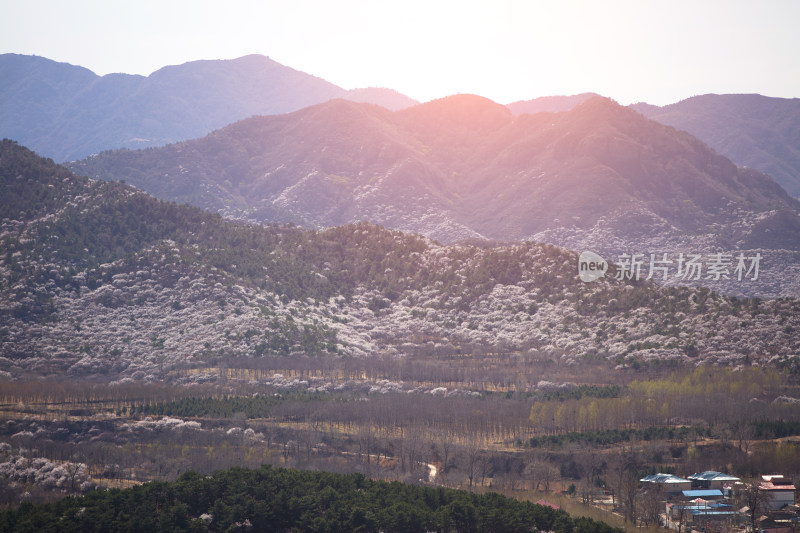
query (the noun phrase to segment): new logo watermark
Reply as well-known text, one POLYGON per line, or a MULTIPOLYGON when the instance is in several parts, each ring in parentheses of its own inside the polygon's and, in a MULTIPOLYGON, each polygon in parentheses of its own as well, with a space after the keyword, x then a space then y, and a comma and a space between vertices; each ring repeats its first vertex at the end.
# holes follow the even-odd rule
POLYGON ((580 254, 578 264, 578 271, 580 279, 585 282, 592 282, 603 277, 608 269, 608 263, 597 253, 590 251, 585 251, 580 254))
MULTIPOLYGON (((682 253, 620 254, 615 263, 615 278, 621 280, 660 279, 665 282, 672 278, 690 281, 704 280, 717 281, 723 280, 756 281, 759 277, 762 257, 759 251, 752 255, 746 255, 743 251, 737 254, 729 253, 698 254, 682 253)), ((585 251, 580 254, 578 261, 578 275, 583 282, 591 282, 604 277, 609 268, 609 263, 597 253, 590 251, 585 251)))

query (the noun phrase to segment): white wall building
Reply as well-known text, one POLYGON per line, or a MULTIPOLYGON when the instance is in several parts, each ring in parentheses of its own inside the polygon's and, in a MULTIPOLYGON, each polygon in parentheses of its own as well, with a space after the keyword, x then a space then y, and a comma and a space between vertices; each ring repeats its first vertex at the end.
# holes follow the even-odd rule
POLYGON ((764 475, 758 489, 767 493, 770 510, 776 510, 781 509, 786 506, 795 504, 795 495, 796 489, 791 479, 786 478, 782 475, 764 475))

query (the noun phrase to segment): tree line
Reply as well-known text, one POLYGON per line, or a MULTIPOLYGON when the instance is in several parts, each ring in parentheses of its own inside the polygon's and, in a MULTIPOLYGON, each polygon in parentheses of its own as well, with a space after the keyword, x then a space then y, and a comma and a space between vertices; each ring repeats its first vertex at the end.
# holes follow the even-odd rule
POLYGON ((373 532, 424 533, 433 531, 444 533, 518 533, 536 531, 552 531, 556 533, 614 533, 622 531, 586 517, 572 518, 565 511, 508 498, 495 493, 477 494, 451 489, 424 487, 393 482, 373 481, 359 474, 345 475, 263 467, 253 470, 234 468, 205 476, 192 472, 184 474, 175 482, 152 482, 125 490, 97 491, 82 497, 70 497, 53 503, 41 505, 23 504, 18 508, 0 513, 0 532, 137 531, 193 532, 253 530, 268 532, 373 532))

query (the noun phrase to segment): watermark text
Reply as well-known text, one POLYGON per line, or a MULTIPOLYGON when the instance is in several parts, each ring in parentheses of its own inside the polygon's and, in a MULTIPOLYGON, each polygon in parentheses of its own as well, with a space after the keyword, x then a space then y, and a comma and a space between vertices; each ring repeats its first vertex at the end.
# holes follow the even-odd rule
MULTIPOLYGON (((718 281, 722 280, 753 281, 758 280, 763 256, 758 252, 748 255, 743 252, 735 253, 726 253, 700 254, 679 252, 681 253, 625 253, 618 255, 615 262, 615 278, 621 280, 651 280, 718 281)), ((590 282, 605 276, 610 264, 596 252, 586 251, 580 254, 578 262, 578 272, 581 281, 590 282)))

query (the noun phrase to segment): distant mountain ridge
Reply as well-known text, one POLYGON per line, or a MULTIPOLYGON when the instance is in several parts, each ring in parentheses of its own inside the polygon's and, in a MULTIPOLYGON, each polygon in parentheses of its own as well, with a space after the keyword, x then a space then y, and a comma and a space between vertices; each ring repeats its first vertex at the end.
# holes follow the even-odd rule
POLYGON ((157 146, 205 135, 232 122, 255 115, 269 115, 289 112, 334 98, 347 98, 374 103, 393 109, 414 105, 415 101, 389 89, 370 88, 348 91, 324 80, 282 65, 264 56, 251 55, 232 60, 206 60, 165 67, 147 76, 112 74, 100 77, 87 69, 34 56, 3 54, 0 58, 0 137, 12 138, 57 161, 75 160, 107 149, 157 146))
POLYGON ((457 95, 394 112, 377 106, 334 100, 289 114, 243 120, 203 138, 158 149, 108 152, 69 166, 78 173, 105 179, 125 180, 161 198, 192 203, 230 216, 264 222, 291 222, 315 229, 364 220, 450 242, 474 238, 545 241, 578 250, 618 251, 638 248, 643 252, 670 251, 696 245, 707 251, 769 247, 796 253, 800 250, 799 203, 764 173, 738 167, 694 137, 648 119, 633 110, 601 97, 593 97, 568 112, 513 116, 508 108, 476 95, 457 95))
MULTIPOLYGON (((87 69, 35 56, 0 54, 0 138, 12 138, 57 161, 73 161, 108 149, 153 147, 204 136, 214 130, 255 115, 272 115, 294 111, 335 98, 377 104, 392 110, 408 108, 419 102, 388 88, 343 89, 324 80, 277 63, 265 56, 251 55, 231 60, 205 60, 165 67, 147 76, 112 74, 100 77, 87 69)), ((648 117, 691 133, 740 166, 751 167, 769 174, 795 197, 800 196, 800 99, 770 98, 758 95, 709 95, 697 96, 662 108, 643 103, 630 106, 648 117)), ((575 95, 547 96, 506 105, 514 115, 564 112, 597 95, 589 92, 575 95)))
MULTIPOLYGON (((707 143, 716 151, 732 160, 737 165, 750 167, 768 174, 794 197, 800 197, 800 99, 773 98, 756 94, 705 94, 663 106, 657 106, 642 102, 628 106, 647 117, 687 132, 707 143)), ((568 96, 550 96, 512 103, 507 106, 515 115, 567 111, 596 95, 594 92, 568 96)))
POLYGON ((752 167, 770 175, 793 196, 800 197, 800 98, 789 99, 768 97, 756 94, 706 94, 661 107, 643 103, 630 106, 649 118, 688 132, 704 141, 715 150, 729 158, 738 165, 752 167))

